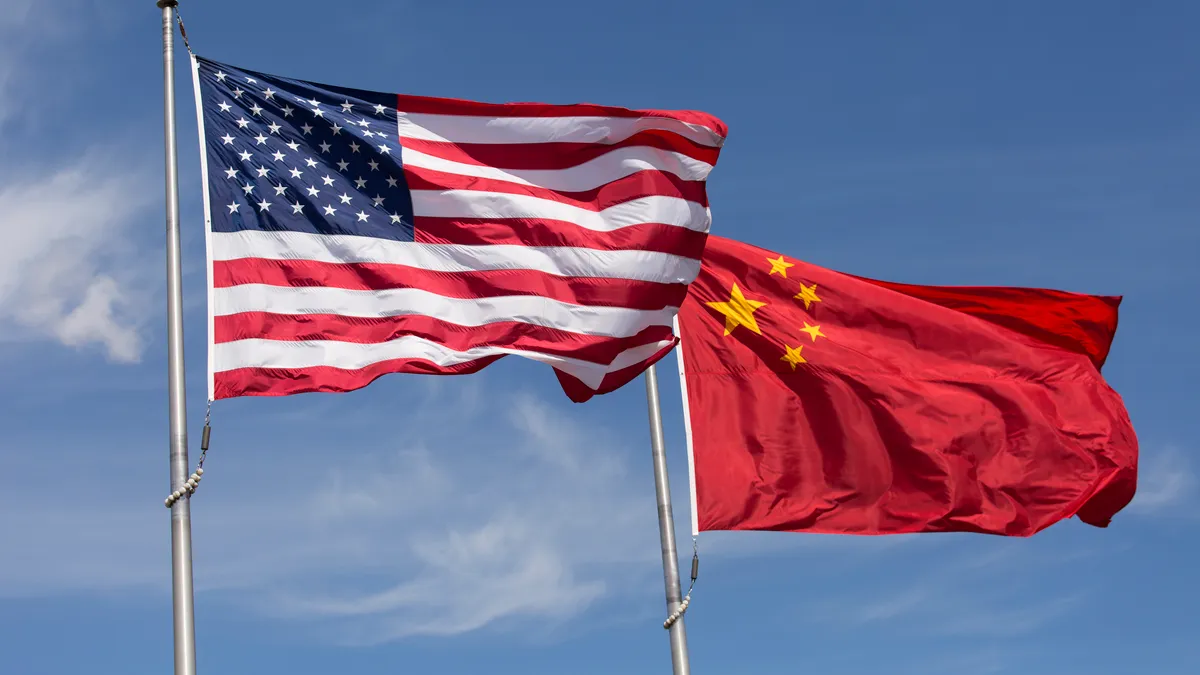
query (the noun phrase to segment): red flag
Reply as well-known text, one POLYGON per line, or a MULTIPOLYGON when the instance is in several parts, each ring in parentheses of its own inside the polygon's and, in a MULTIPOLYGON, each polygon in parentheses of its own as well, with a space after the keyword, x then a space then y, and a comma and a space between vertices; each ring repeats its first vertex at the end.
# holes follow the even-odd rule
POLYGON ((961 531, 1026 537, 1072 515, 1101 528, 1132 499, 1136 487, 1137 441, 1122 401, 1100 375, 1117 323, 1119 299, 1037 289, 924 287, 876 281, 835 272, 728 239, 709 236, 701 270, 679 315, 682 361, 692 462, 694 530, 768 530, 866 534, 961 531))

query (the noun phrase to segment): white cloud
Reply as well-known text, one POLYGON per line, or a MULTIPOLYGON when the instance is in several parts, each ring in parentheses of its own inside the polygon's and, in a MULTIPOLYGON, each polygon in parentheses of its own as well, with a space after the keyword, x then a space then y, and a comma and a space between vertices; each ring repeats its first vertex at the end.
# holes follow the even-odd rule
POLYGON ((1193 468, 1187 457, 1177 447, 1168 447, 1163 450, 1149 454, 1143 451, 1139 466, 1138 488, 1135 496, 1128 508, 1132 511, 1140 513, 1154 513, 1176 506, 1188 500, 1194 493, 1197 483, 1197 477, 1193 468))
MULTIPOLYGON (((259 439, 221 437, 193 506, 195 573, 199 604, 220 603, 288 623, 343 644, 373 644, 415 635, 452 635, 485 628, 529 624, 552 628, 606 601, 619 601, 634 593, 661 598, 653 486, 648 464, 630 472, 624 457, 629 440, 578 421, 565 402, 554 406, 528 396, 481 394, 465 384, 405 415, 374 414, 404 439, 380 444, 377 436, 349 442, 350 453, 328 453, 316 445, 288 449, 286 469, 236 451, 232 446, 259 446, 259 439), (454 425, 438 423, 437 410, 455 413, 454 425)), ((139 503, 90 501, 87 509, 28 500, 48 488, 25 481, 0 484, 0 596, 167 589, 166 513, 148 500, 159 496, 138 494, 139 503)), ((312 418, 313 430, 328 423, 312 418)))
POLYGON ((143 349, 139 328, 146 298, 134 291, 140 258, 124 248, 129 225, 151 204, 142 171, 112 161, 114 154, 95 148, 48 165, 17 154, 5 132, 5 122, 15 116, 34 117, 36 109, 14 109, 12 101, 36 101, 15 91, 27 83, 16 75, 27 71, 36 53, 37 38, 61 37, 61 29, 45 21, 48 11, 63 11, 60 5, 35 8, 29 0, 5 0, 0 5, 0 146, 8 171, 0 174, 0 237, 5 242, 0 251, 0 337, 10 340, 54 339, 72 348, 98 344, 112 361, 135 362, 143 349))
POLYGON ((134 175, 107 170, 91 157, 78 159, 69 166, 0 187, 0 236, 6 244, 0 250, 0 324, 11 337, 52 337, 69 346, 79 347, 95 343, 103 347, 111 360, 124 362, 137 361, 143 345, 138 329, 144 300, 128 281, 130 254, 121 240, 131 220, 147 206, 144 191, 136 190, 134 175))

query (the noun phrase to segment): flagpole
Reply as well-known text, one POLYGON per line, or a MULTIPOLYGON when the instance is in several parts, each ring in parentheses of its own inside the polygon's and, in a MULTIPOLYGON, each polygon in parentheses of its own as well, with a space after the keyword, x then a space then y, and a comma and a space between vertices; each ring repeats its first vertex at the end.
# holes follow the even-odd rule
MULTIPOLYGON (((165 193, 166 199, 168 346, 169 432, 170 484, 172 492, 185 489, 189 468, 188 456, 183 339, 181 247, 179 211, 175 114, 174 49, 174 23, 177 0, 158 0, 156 4, 162 10, 162 27, 164 82, 165 193)), ((171 540, 174 642, 174 675, 195 675, 196 669, 190 510, 190 499, 186 496, 171 504, 171 540)))
MULTIPOLYGON (((664 436, 656 367, 652 364, 645 372, 647 398, 657 499, 659 526, 667 610, 668 614, 673 614, 682 604, 682 595, 669 482, 668 478, 664 436)), ((674 675, 691 675, 684 622, 681 617, 669 627, 672 662, 674 675)))

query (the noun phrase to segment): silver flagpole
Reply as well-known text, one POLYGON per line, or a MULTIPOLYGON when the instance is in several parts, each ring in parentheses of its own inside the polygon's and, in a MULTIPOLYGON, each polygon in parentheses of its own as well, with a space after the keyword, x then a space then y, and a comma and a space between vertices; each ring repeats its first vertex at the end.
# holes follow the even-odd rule
MULTIPOLYGON (((656 368, 652 365, 645 372, 647 397, 657 498, 659 524, 667 610, 668 614, 673 614, 680 607, 683 598, 679 573, 671 498, 667 469, 664 437, 656 368)), ((669 627, 669 634, 674 675, 691 675, 684 622, 681 617, 669 627)))
MULTIPOLYGON (((171 491, 183 490, 189 472, 183 343, 182 284, 175 113, 174 58, 174 17, 177 0, 158 0, 157 5, 162 10, 162 29, 164 76, 164 102, 165 174, 167 262, 169 427, 170 481, 171 491)), ((185 496, 171 504, 173 612, 174 634, 174 675, 195 675, 196 669, 190 510, 190 499, 185 496)))

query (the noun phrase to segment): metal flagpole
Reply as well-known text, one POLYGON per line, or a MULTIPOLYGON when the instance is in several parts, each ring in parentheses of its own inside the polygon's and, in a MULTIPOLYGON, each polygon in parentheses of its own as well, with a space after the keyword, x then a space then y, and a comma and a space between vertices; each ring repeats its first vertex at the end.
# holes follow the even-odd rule
MULTIPOLYGON (((165 194, 166 198, 169 420, 170 483, 172 492, 184 490, 189 468, 188 454, 183 341, 181 242, 179 215, 175 113, 174 59, 174 16, 178 0, 158 0, 156 4, 162 10, 162 28, 164 79, 165 194)), ((195 675, 196 667, 191 541, 190 500, 186 497, 175 500, 171 507, 173 612, 174 634, 174 675, 195 675)))
MULTIPOLYGON (((647 397, 657 498, 659 525, 667 609, 668 614, 674 614, 680 607, 683 601, 679 570, 669 483, 668 479, 664 437, 656 368, 652 364, 645 372, 647 397)), ((680 617, 670 625, 669 632, 674 675, 690 675, 690 668, 684 620, 680 617)))

